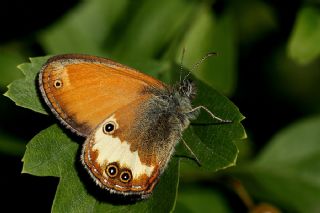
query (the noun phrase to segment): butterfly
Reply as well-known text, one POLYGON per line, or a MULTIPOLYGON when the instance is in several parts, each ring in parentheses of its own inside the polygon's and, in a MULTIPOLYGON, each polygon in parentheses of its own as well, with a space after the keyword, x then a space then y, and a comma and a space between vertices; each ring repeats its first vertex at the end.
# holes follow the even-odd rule
POLYGON ((113 193, 125 195, 137 195, 143 198, 149 197, 173 154, 177 144, 181 139, 194 156, 191 150, 182 139, 182 132, 189 126, 190 122, 198 116, 200 108, 205 109, 212 117, 222 121, 226 121, 217 117, 204 107, 200 106, 193 108, 191 103, 196 94, 194 84, 186 78, 176 85, 170 86, 152 77, 133 69, 108 59, 94 56, 74 54, 53 56, 42 67, 39 74, 39 87, 44 100, 54 114, 64 126, 78 135, 86 138, 82 148, 81 159, 82 163, 93 179, 101 188, 106 189, 113 193))

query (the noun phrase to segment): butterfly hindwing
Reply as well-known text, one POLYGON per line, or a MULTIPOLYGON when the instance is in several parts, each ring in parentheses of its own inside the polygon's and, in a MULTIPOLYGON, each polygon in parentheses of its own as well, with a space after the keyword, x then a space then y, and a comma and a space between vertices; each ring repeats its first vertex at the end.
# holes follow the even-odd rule
POLYGON ((166 116, 167 114, 160 111, 156 114, 152 115, 153 112, 159 110, 162 106, 154 99, 158 98, 151 94, 131 103, 115 112, 98 126, 88 138, 84 145, 82 155, 82 160, 85 166, 99 185, 114 192, 119 192, 127 194, 150 194, 160 175, 165 168, 172 154, 175 144, 178 142, 181 130, 177 129, 170 129, 172 126, 172 118, 166 116), (121 175, 130 175, 130 180, 124 180, 121 175), (118 171, 116 175, 109 174, 114 170, 118 171), (109 128, 111 124, 115 128, 109 128), (111 132, 107 131, 113 129, 111 132))

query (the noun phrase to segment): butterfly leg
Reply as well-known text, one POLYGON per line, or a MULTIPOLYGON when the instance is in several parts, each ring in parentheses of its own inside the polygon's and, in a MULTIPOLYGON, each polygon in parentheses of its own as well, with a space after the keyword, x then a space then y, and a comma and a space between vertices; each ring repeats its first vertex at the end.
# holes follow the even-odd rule
POLYGON ((233 122, 230 120, 226 120, 218 117, 213 114, 210 110, 205 107, 200 105, 201 106, 198 106, 192 109, 189 113, 191 112, 191 113, 199 109, 204 109, 212 118, 217 120, 223 123, 229 123, 233 122))
POLYGON ((191 154, 198 165, 199 166, 201 167, 202 166, 199 160, 192 150, 191 149, 187 144, 181 136, 181 140, 186 148, 187 148, 190 153, 191 154))

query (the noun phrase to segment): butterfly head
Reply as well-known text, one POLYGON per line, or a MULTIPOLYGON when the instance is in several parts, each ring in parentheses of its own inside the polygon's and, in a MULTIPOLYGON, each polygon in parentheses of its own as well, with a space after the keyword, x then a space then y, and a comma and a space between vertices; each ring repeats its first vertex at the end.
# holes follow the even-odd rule
POLYGON ((180 82, 178 89, 179 92, 181 96, 186 97, 190 100, 193 100, 195 98, 196 94, 196 87, 194 83, 191 79, 184 79, 184 80, 180 82))
POLYGON ((189 126, 191 120, 196 119, 200 111, 196 110, 193 110, 192 106, 192 102, 196 95, 196 87, 195 83, 191 81, 192 80, 186 78, 177 85, 173 87, 173 91, 171 93, 171 98, 169 98, 168 102, 171 107, 173 113, 180 121, 180 123, 183 131, 185 129, 189 126))

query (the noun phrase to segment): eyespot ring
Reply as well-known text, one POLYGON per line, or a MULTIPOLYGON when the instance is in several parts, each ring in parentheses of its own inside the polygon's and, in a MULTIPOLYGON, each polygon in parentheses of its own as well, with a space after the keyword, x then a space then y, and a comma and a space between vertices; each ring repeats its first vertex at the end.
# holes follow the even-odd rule
POLYGON ((118 170, 118 165, 114 163, 111 164, 110 164, 106 167, 105 171, 108 176, 112 178, 116 177, 118 174, 119 168, 118 170))
POLYGON ((116 128, 116 123, 112 121, 107 122, 106 124, 104 124, 103 128, 103 132, 106 134, 113 134, 116 128))
POLYGON ((132 177, 131 171, 129 170, 125 170, 121 172, 120 175, 120 181, 124 183, 129 183, 127 182, 131 181, 132 177))
POLYGON ((62 87, 62 81, 59 79, 58 79, 54 81, 54 86, 57 90, 58 89, 62 87))

